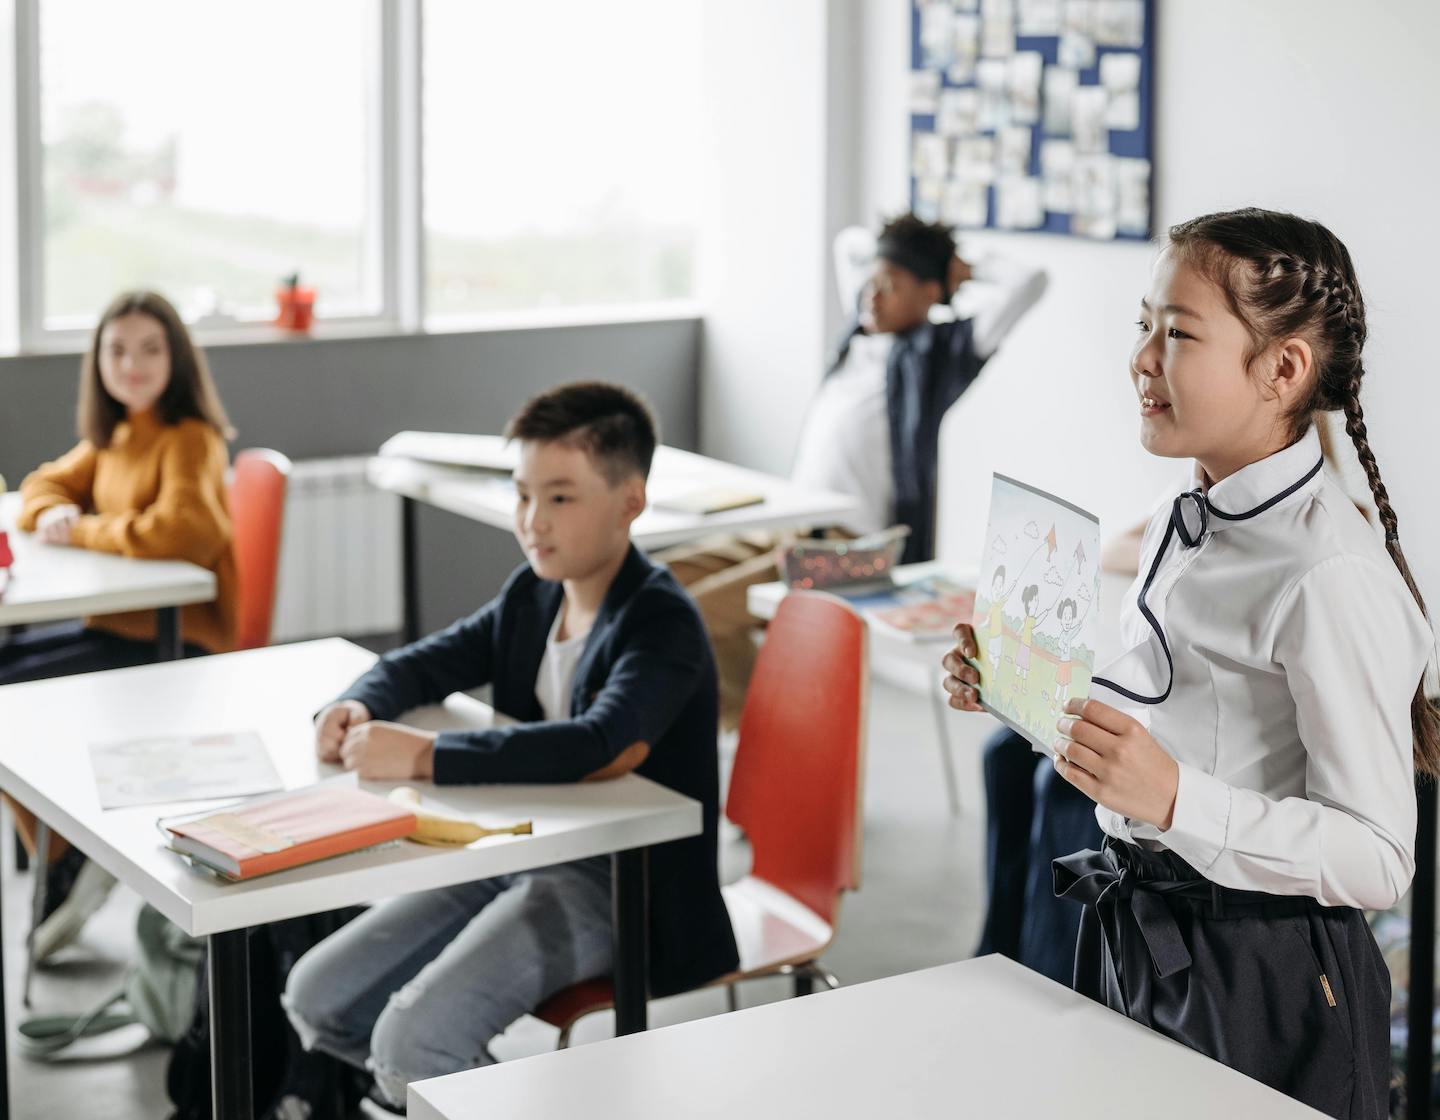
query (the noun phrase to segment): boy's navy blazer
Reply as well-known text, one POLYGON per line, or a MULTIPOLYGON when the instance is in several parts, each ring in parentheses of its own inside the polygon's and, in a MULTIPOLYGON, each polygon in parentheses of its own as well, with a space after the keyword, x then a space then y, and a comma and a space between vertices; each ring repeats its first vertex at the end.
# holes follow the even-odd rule
POLYGON ((496 599, 450 627, 384 656, 341 697, 362 701, 375 719, 394 719, 410 708, 439 701, 452 692, 492 684, 494 709, 522 722, 484 730, 442 732, 435 743, 434 774, 437 784, 575 782, 605 766, 633 742, 648 742, 651 752, 636 772, 702 803, 702 834, 655 847, 650 856, 650 974, 652 994, 663 995, 700 985, 737 967, 738 953, 718 881, 717 836, 719 798, 717 745, 718 697, 714 656, 696 606, 667 569, 652 563, 632 546, 601 607, 576 668, 570 720, 545 721, 534 688, 550 630, 563 598, 562 584, 539 579, 527 565, 512 573, 496 599))

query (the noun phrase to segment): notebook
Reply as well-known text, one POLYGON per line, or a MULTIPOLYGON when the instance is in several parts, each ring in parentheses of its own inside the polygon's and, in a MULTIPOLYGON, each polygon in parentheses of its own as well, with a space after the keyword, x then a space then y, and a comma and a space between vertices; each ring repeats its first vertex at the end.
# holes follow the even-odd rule
POLYGON ((234 805, 198 818, 161 822, 173 849, 196 860, 230 880, 244 880, 408 836, 417 826, 413 810, 348 784, 326 782, 234 805))
POLYGON ((918 642, 951 639, 956 623, 970 620, 973 614, 975 593, 973 588, 942 575, 933 575, 904 584, 894 584, 878 589, 862 589, 849 593, 844 588, 834 592, 849 600, 869 623, 896 636, 918 642))

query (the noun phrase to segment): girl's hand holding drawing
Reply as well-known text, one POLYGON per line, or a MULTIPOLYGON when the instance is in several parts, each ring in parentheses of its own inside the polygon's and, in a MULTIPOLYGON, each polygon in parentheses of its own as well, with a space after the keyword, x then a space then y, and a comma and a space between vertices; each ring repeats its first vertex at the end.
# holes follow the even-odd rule
POLYGON ((942 664, 947 674, 942 680, 942 686, 948 695, 947 703, 953 709, 966 711, 984 711, 978 700, 979 672, 969 660, 977 655, 977 650, 973 628, 970 624, 960 623, 954 628, 955 646, 943 657, 942 664))
POLYGON ((1139 722, 1102 702, 1076 698, 1065 704, 1068 715, 1058 721, 1058 730, 1065 737, 1054 742, 1056 771, 1071 784, 1104 807, 1129 818, 1151 824, 1165 831, 1171 827, 1179 777, 1178 765, 1139 722))

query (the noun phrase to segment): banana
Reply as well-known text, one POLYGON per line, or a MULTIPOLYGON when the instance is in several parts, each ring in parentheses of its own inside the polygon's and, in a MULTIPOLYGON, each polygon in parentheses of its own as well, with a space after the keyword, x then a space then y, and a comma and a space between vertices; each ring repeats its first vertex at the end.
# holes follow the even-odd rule
POLYGON ((494 835, 528 835, 532 833, 532 822, 525 821, 510 827, 488 828, 466 819, 447 816, 421 810, 421 793, 412 787, 402 786, 392 790, 388 799, 413 810, 417 820, 417 829, 407 838, 420 843, 445 847, 465 846, 477 840, 494 835))

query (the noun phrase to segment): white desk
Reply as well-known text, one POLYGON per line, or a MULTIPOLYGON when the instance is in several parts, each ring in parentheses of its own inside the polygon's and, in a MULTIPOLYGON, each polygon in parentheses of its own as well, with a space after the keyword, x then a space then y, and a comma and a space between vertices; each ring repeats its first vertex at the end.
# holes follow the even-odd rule
POLYGON ((891 1117, 955 1117, 1086 1120, 1163 1116, 1170 1120, 1211 1120, 1215 1117, 1283 1119, 1318 1118, 1321 1114, 1002 957, 990 956, 485 1068, 414 1083, 408 1089, 410 1120, 483 1120, 490 1117, 583 1117, 587 1120, 670 1120, 675 1117, 762 1120, 824 1117, 828 1120, 884 1120, 891 1117))
MULTIPOLYGON (((941 660, 953 642, 949 639, 910 641, 880 627, 868 627, 871 657, 880 656, 911 662, 925 675, 925 691, 932 708, 951 814, 960 814, 961 804, 947 727, 949 709, 939 683, 943 675, 941 660)), ((1120 603, 1133 576, 1102 571, 1098 646, 1102 663, 1109 651, 1117 648, 1120 603)), ((894 572, 895 581, 902 584, 914 582, 932 575, 947 575, 961 585, 974 586, 976 571, 948 567, 936 561, 898 567, 894 572)), ((747 608, 752 615, 765 620, 773 619, 781 601, 790 590, 782 580, 748 587, 747 608)))
POLYGON ((77 548, 44 545, 12 528, 19 514, 20 496, 14 493, 0 497, 0 529, 7 530, 15 561, 8 584, 0 595, 0 627, 65 620, 89 615, 153 609, 160 613, 159 642, 162 657, 173 658, 180 654, 179 606, 212 601, 217 593, 214 573, 189 562, 135 559, 77 548))
MULTIPOLYGON (((632 525, 632 541, 643 551, 653 551, 714 534, 838 525, 859 508, 851 496, 806 488, 784 479, 667 446, 657 447, 648 487, 651 504, 632 525), (664 508, 665 501, 712 489, 732 489, 764 495, 762 503, 710 514, 685 513, 664 508)), ((370 460, 366 473, 373 485, 404 497, 405 635, 408 641, 418 637, 414 502, 421 502, 509 532, 514 524, 515 492, 509 475, 518 453, 499 436, 456 436, 433 434, 443 440, 444 453, 491 468, 459 467, 385 455, 370 460)))
MULTIPOLYGON (((702 813, 697 802, 634 775, 613 782, 578 785, 432 787, 408 782, 485 824, 533 820, 533 836, 493 838, 453 852, 410 844, 356 853, 238 884, 225 884, 192 869, 165 848, 155 818, 207 808, 206 802, 101 811, 89 763, 88 744, 95 741, 231 730, 254 730, 262 736, 287 789, 341 772, 315 761, 311 715, 375 661, 374 655, 339 638, 322 641, 0 688, 0 786, 186 931, 210 939, 212 1015, 217 1117, 249 1117, 246 926, 591 856, 615 855, 617 998, 624 982, 627 1026, 644 1028, 645 923, 645 847, 700 833, 702 813)), ((490 709, 458 695, 421 718, 432 726, 486 726, 490 709)), ((373 785, 381 793, 399 783, 373 785)))

